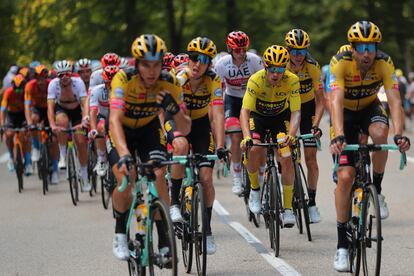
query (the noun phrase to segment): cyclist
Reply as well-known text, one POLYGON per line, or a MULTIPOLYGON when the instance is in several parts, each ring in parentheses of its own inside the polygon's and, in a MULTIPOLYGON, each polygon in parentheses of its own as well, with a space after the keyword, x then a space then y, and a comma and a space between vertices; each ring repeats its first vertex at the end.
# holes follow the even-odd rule
MULTIPOLYGON (((249 38, 243 31, 233 31, 228 34, 226 42, 228 51, 230 54, 223 57, 215 63, 215 70, 220 77, 225 91, 224 101, 225 117, 225 130, 231 130, 240 129, 240 123, 239 119, 242 102, 246 89, 247 82, 250 76, 263 68, 263 64, 261 58, 255 54, 247 52, 250 42, 249 38)), ((232 153, 231 158, 233 170, 233 183, 232 192, 237 195, 242 194, 241 171, 241 156, 240 143, 242 139, 242 134, 230 134, 231 142, 230 152, 232 153)), ((264 172, 264 166, 261 166, 261 171, 264 172)))
MULTIPOLYGON (((184 68, 178 73, 184 82, 183 86, 184 92, 184 101, 186 105, 186 113, 192 118, 191 131, 188 135, 178 132, 174 126, 173 122, 168 121, 165 125, 169 142, 173 145, 173 153, 179 155, 186 155, 189 149, 187 139, 191 144, 193 152, 205 155, 210 154, 214 154, 215 144, 217 145, 217 154, 220 159, 224 158, 226 153, 224 146, 224 121, 223 98, 220 78, 213 70, 209 69, 212 60, 215 56, 217 52, 216 47, 213 41, 206 37, 197 37, 190 41, 187 47, 189 58, 188 66, 184 68), (212 112, 215 128, 215 136, 216 140, 214 141, 208 114, 210 102, 212 105, 212 112)), ((208 218, 207 229, 207 254, 215 254, 216 247, 211 229, 211 223, 212 209, 215 196, 215 191, 213 183, 213 173, 214 161, 202 160, 200 164, 200 178, 203 188, 208 218)), ((183 170, 182 166, 175 166, 172 171, 172 178, 171 197, 172 205, 170 209, 171 218, 175 222, 182 220, 179 207, 178 208, 180 190, 183 176, 183 170)))
MULTIPOLYGON (((136 151, 142 163, 151 160, 166 160, 166 142, 158 116, 161 110, 165 111, 165 116, 172 116, 179 130, 184 132, 190 123, 189 119, 180 108, 182 93, 181 88, 173 75, 166 73, 161 73, 162 61, 163 56, 167 51, 164 41, 154 34, 145 34, 138 37, 133 43, 131 48, 135 61, 135 68, 128 70, 120 70, 113 78, 111 86, 109 125, 110 141, 108 148, 109 161, 119 185, 120 185, 124 176, 129 174, 129 165, 134 162, 136 151)), ((124 193, 120 193, 117 188, 113 192, 113 210, 116 221, 113 243, 113 253, 118 259, 126 260, 130 257, 127 243, 126 226, 130 205, 132 201, 131 192, 131 185, 129 185, 124 193)), ((156 185, 160 198, 169 205, 169 199, 165 176, 166 169, 155 169, 156 179, 156 185)), ((160 250, 168 249, 162 225, 156 220, 159 239, 159 246, 160 250)), ((135 181, 135 171, 132 167, 131 174, 131 182, 135 181)))
POLYGON ((92 72, 91 65, 91 60, 90 60, 86 58, 81 58, 83 59, 79 59, 75 64, 75 72, 79 74, 80 77, 83 81, 85 85, 87 92, 89 88, 89 86, 90 80, 92 72))
MULTIPOLYGON (((287 69, 299 77, 300 85, 301 109, 301 115, 300 130, 301 134, 312 133, 318 137, 322 136, 322 132, 319 126, 324 110, 324 99, 323 84, 320 80, 321 71, 318 62, 312 58, 309 52, 310 38, 308 34, 301 29, 292 29, 286 34, 285 38, 286 46, 290 54, 290 58, 287 69)), ((304 139, 304 154, 307 171, 308 190, 309 200, 309 215, 311 223, 316 223, 320 222, 320 214, 315 202, 319 170, 317 159, 316 139, 304 139)))
MULTIPOLYGON (((242 150, 246 149, 246 145, 250 145, 256 143, 264 142, 265 134, 266 130, 270 130, 273 141, 278 133, 281 132, 287 133, 285 143, 288 145, 292 143, 300 124, 300 92, 299 78, 294 74, 287 70, 286 67, 289 61, 289 52, 284 47, 277 45, 272 45, 266 49, 263 55, 264 69, 257 72, 250 77, 243 100, 242 108, 240 114, 240 121, 244 139, 241 143, 242 150)), ((295 222, 295 217, 292 210, 292 198, 294 178, 294 169, 291 157, 280 157, 279 159, 282 169, 283 196, 284 210, 282 214, 283 225, 286 227, 292 227, 295 222)), ((252 147, 249 153, 247 168, 251 186, 251 190, 249 198, 249 207, 252 212, 256 214, 260 213, 261 205, 259 192, 260 188, 258 174, 259 165, 266 153, 264 148, 252 147)))
MULTIPOLYGON (((24 76, 18 73, 12 80, 12 86, 6 89, 3 96, 1 104, 0 121, 0 126, 2 130, 6 127, 9 128, 22 128, 26 126, 26 123, 24 109, 24 90, 26 83, 24 76)), ((31 158, 29 138, 28 133, 24 132, 21 136, 21 141, 23 146, 24 158, 24 172, 27 176, 32 174, 33 170, 31 158)), ((6 128, 6 144, 9 151, 9 156, 8 167, 9 171, 14 171, 13 154, 13 148, 14 144, 13 140, 14 136, 14 131, 6 128)))
MULTIPOLYGON (((27 123, 29 127, 34 127, 42 122, 44 126, 49 126, 47 115, 47 101, 48 87, 51 80, 48 77, 48 69, 43 65, 39 65, 35 67, 35 79, 31 80, 25 87, 24 97, 25 101, 25 114, 27 123)), ((59 182, 58 167, 58 150, 56 142, 54 138, 51 150, 53 169, 51 180, 51 184, 56 184, 59 182)), ((32 161, 37 162, 40 157, 40 139, 38 131, 31 131, 32 139, 32 161)))
MULTIPOLYGON (((86 89, 84 83, 80 78, 72 76, 72 66, 67 60, 63 60, 56 64, 56 70, 58 77, 51 81, 48 88, 48 117, 50 126, 58 138, 60 155, 59 168, 66 168, 65 156, 66 157, 67 134, 61 131, 68 128, 70 122, 72 127, 79 127, 85 114, 86 89)), ((88 179, 87 160, 87 145, 86 136, 81 133, 75 133, 74 138, 80 165, 80 170, 82 186, 82 191, 90 191, 91 187, 88 179)))
MULTIPOLYGON (((348 40, 351 45, 351 50, 335 56, 331 59, 330 68, 330 82, 332 105, 332 119, 335 137, 331 142, 331 150, 333 154, 340 154, 338 174, 338 182, 335 194, 335 201, 337 217, 337 224, 338 242, 334 262, 334 268, 338 271, 349 271, 349 258, 346 229, 346 224, 348 220, 351 187, 355 176, 355 162, 353 154, 342 150, 346 143, 353 144, 358 143, 359 130, 370 136, 374 144, 386 144, 389 127, 387 114, 377 98, 377 94, 380 86, 384 85, 393 120, 395 134, 394 141, 399 147, 400 151, 407 151, 410 146, 410 140, 402 134, 403 121, 400 96, 398 92, 398 86, 394 71, 394 66, 390 56, 377 49, 381 39, 381 33, 379 29, 374 23, 367 21, 358 21, 348 29, 348 40)), ((373 172, 373 183, 377 190, 379 199, 381 218, 386 219, 389 214, 388 209, 381 191, 381 184, 387 158, 387 152, 374 152, 372 156, 373 172)))
MULTIPOLYGON (((90 114, 91 122, 90 120, 91 129, 88 136, 94 139, 98 134, 102 136, 107 132, 109 123, 108 119, 109 111, 109 96, 111 88, 111 81, 113 77, 119 70, 119 68, 115 66, 109 65, 104 68, 102 74, 105 83, 101 85, 94 86, 91 91, 89 108, 90 106, 90 114)), ((96 144, 98 160, 95 169, 99 176, 105 176, 107 168, 106 148, 104 139, 100 138, 96 140, 96 144)))
POLYGON ((101 62, 102 68, 97 70, 93 72, 90 79, 90 83, 89 87, 90 89, 96 85, 103 84, 104 84, 104 81, 102 77, 103 68, 109 65, 111 65, 120 66, 121 62, 120 58, 117 54, 113 53, 107 53, 101 58, 101 62))
POLYGON ((177 73, 187 66, 188 66, 189 58, 188 54, 184 53, 179 53, 181 54, 176 55, 173 61, 173 72, 176 73, 177 73))
POLYGON ((173 53, 169 52, 168 52, 164 55, 163 59, 163 63, 162 70, 166 70, 167 72, 171 71, 172 68, 173 70, 174 64, 174 59, 175 57, 173 53))

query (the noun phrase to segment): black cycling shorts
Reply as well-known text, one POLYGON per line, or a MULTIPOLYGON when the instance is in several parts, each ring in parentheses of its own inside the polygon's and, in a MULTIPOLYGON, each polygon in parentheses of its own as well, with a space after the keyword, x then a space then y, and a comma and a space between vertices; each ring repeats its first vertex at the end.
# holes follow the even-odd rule
POLYGON ((56 104, 55 107, 55 114, 63 113, 67 115, 72 126, 75 126, 81 123, 82 121, 82 111, 80 105, 74 109, 68 109, 64 108, 58 104, 56 104))
MULTIPOLYGON (((215 145, 210 123, 208 115, 203 117, 192 121, 191 131, 186 137, 188 141, 191 146, 193 153, 197 153, 205 155, 215 154, 215 145)), ((178 135, 174 125, 172 121, 168 121, 165 128, 167 132, 167 139, 168 143, 172 144, 173 139, 183 135, 178 135)), ((201 161, 198 167, 208 167, 213 168, 215 162, 206 159, 201 161)))
POLYGON ((224 105, 225 119, 227 119, 231 117, 236 117, 238 120, 240 116, 240 110, 241 112, 243 98, 240 98, 232 96, 225 94, 224 99, 224 105))
MULTIPOLYGON (((301 112, 300 133, 303 134, 307 134, 311 133, 311 131, 315 117, 315 112, 316 104, 315 106, 315 101, 314 99, 305 103, 301 104, 301 112)), ((316 148, 317 146, 315 137, 310 139, 307 139, 303 140, 304 147, 311 147, 316 148)))
POLYGON ((39 117, 39 122, 44 122, 44 126, 49 126, 49 123, 47 113, 47 108, 41 108, 34 106, 31 108, 32 113, 37 114, 39 117))
MULTIPOLYGON (((144 164, 150 160, 159 160, 164 161, 167 159, 166 142, 158 117, 156 117, 151 122, 144 126, 136 129, 132 129, 124 126, 123 129, 128 149, 135 160, 136 154, 144 164)), ((109 139, 107 139, 107 150, 109 157, 109 162, 111 167, 117 163, 120 158, 112 139, 109 134, 109 139)))
POLYGON ((26 122, 25 113, 23 112, 9 112, 8 110, 6 117, 6 127, 11 128, 22 128, 26 126, 27 125, 26 122))
POLYGON ((291 113, 289 109, 285 110, 276 116, 269 117, 260 115, 256 113, 252 112, 249 123, 250 123, 250 131, 253 139, 261 140, 261 142, 265 142, 265 138, 266 130, 270 130, 271 136, 275 142, 276 137, 279 132, 283 132, 287 134, 289 130, 290 118, 291 113))
MULTIPOLYGON (((359 144, 359 136, 361 133, 364 134, 369 135, 368 129, 371 124, 380 122, 389 126, 388 116, 386 111, 382 104, 377 100, 376 100, 363 110, 357 111, 352 111, 344 108, 344 131, 345 139, 347 144, 359 144)), ((340 157, 340 166, 355 166, 355 152, 349 151, 344 151, 340 157)))

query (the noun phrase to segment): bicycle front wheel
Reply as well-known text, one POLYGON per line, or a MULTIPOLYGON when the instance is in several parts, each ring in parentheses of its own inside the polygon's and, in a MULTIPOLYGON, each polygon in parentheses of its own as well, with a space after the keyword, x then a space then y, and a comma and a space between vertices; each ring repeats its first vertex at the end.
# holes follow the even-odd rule
POLYGON ((303 183, 302 179, 301 170, 299 164, 295 164, 295 181, 294 185, 295 190, 294 195, 294 202, 293 206, 295 210, 297 222, 300 234, 304 233, 303 232, 303 221, 305 224, 308 240, 308 241, 312 241, 311 233, 310 228, 310 222, 308 206, 307 201, 305 198, 305 193, 303 183))
POLYGON ((191 209, 192 193, 187 195, 185 191, 187 189, 192 189, 192 187, 186 187, 181 190, 181 197, 180 208, 181 214, 184 220, 179 230, 180 232, 178 236, 181 242, 181 246, 184 266, 187 273, 191 272, 193 257, 193 245, 191 223, 191 209))
POLYGON ((373 185, 369 185, 366 192, 364 194, 362 209, 362 222, 361 237, 361 255, 364 275, 380 275, 382 244, 382 235, 380 211, 377 191, 373 185))
POLYGON ((75 153, 72 149, 68 149, 67 155, 68 165, 67 163, 68 169, 68 177, 70 189, 71 197, 73 203, 76 207, 78 200, 79 202, 79 189, 78 180, 75 162, 75 157, 76 159, 75 153))
POLYGON ((41 143, 40 152, 40 159, 38 163, 37 162, 38 169, 40 172, 42 182, 43 190, 43 194, 46 195, 47 190, 48 192, 49 178, 49 167, 48 152, 48 148, 42 144, 41 143))
POLYGON ((116 185, 115 180, 115 178, 111 169, 112 168, 108 168, 106 175, 103 177, 101 177, 101 194, 102 202, 104 209, 108 209, 109 204, 112 194, 113 190, 116 185))
POLYGON ((18 181, 18 187, 19 193, 21 193, 23 189, 23 179, 24 167, 22 157, 22 152, 20 146, 16 146, 15 159, 15 168, 18 181))
POLYGON ((197 183, 194 187, 192 203, 191 224, 192 231, 193 237, 195 255, 197 270, 198 275, 206 275, 207 257, 206 239, 207 237, 207 225, 208 221, 206 208, 203 188, 201 183, 197 183))
POLYGON ((168 274, 169 275, 177 275, 177 259, 176 244, 173 225, 169 215, 169 209, 165 203, 159 199, 155 199, 151 205, 150 218, 151 222, 150 231, 147 231, 148 235, 146 238, 148 246, 148 269, 150 275, 168 274), (161 242, 158 233, 162 234, 161 242), (158 241, 158 245, 154 244, 156 239, 158 241), (161 229, 157 229, 156 227, 161 227, 161 229))
POLYGON ((280 187, 277 175, 276 167, 270 167, 268 174, 267 183, 269 190, 270 195, 269 197, 270 201, 269 206, 270 206, 269 223, 269 231, 272 232, 271 239, 272 248, 273 248, 275 252, 275 256, 278 257, 280 249, 280 230, 281 226, 280 215, 280 211, 282 208, 281 194, 280 187))

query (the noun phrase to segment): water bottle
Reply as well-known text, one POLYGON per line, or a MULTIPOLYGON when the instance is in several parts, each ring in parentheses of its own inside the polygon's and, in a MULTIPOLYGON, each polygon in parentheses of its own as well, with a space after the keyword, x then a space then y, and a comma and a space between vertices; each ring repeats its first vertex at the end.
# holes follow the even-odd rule
MULTIPOLYGON (((279 152, 282 157, 289 157, 291 155, 291 151, 289 146, 279 147, 279 152)), ((285 142, 286 134, 283 132, 279 132, 277 135, 277 141, 279 144, 279 145, 285 142)))
POLYGON ((191 202, 193 189, 192 186, 187 186, 185 189, 185 198, 186 210, 188 213, 191 212, 191 202))
POLYGON ((362 188, 357 188, 354 192, 353 212, 353 216, 359 218, 360 212, 360 207, 362 199, 363 192, 362 188))
POLYGON ((146 224, 147 208, 146 204, 143 202, 139 204, 138 205, 136 209, 137 223, 137 233, 141 235, 145 235, 146 229, 146 224))

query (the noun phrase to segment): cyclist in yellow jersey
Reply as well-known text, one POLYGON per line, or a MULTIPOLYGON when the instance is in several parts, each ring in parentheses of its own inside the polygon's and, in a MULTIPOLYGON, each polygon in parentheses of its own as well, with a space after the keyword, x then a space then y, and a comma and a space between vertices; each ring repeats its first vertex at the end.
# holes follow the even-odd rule
MULTIPOLYGON (((324 98, 323 85, 320 78, 321 72, 319 64, 312 58, 308 50, 310 45, 310 37, 306 32, 300 29, 293 29, 286 34, 285 39, 286 45, 290 55, 290 60, 286 68, 295 74, 299 77, 300 85, 301 107, 301 117, 300 130, 301 134, 314 133, 318 138, 323 134, 319 126, 324 110, 324 98)), ((315 201, 319 171, 316 155, 317 151, 315 139, 304 140, 304 151, 305 161, 307 168, 308 191, 309 197, 309 215, 311 223, 316 223, 320 222, 320 215, 315 201)))
MULTIPOLYGON (((386 144, 389 128, 387 114, 377 98, 379 88, 384 85, 390 107, 395 132, 394 141, 399 147, 400 151, 407 151, 411 145, 409 139, 402 135, 403 121, 400 96, 398 90, 398 86, 394 71, 394 66, 390 57, 384 53, 378 50, 378 45, 381 41, 381 33, 379 29, 374 23, 367 21, 358 21, 348 29, 348 40, 351 44, 351 51, 340 54, 332 58, 330 65, 330 82, 332 105, 332 120, 335 138, 331 142, 331 150, 333 154, 340 154, 338 174, 338 182, 335 194, 335 201, 337 217, 337 224, 338 242, 334 262, 334 268, 338 271, 349 271, 349 257, 347 240, 346 225, 348 220, 351 188, 355 175, 355 164, 354 155, 347 152, 341 152, 347 143, 351 144, 358 143, 359 130, 371 137, 374 144, 386 144)), ((373 183, 377 190, 380 206, 381 218, 385 219, 388 215, 388 210, 381 191, 381 184, 387 158, 387 152, 374 152, 372 156, 373 172, 373 183)))
MULTIPOLYGON (((273 45, 266 49, 263 55, 264 68, 251 76, 247 84, 247 88, 243 100, 240 116, 240 121, 244 139, 242 140, 241 145, 242 149, 246 149, 246 144, 258 143, 264 141, 266 130, 270 130, 273 139, 275 140, 278 133, 281 132, 287 133, 285 143, 290 145, 293 141, 300 124, 300 110, 301 106, 299 77, 285 69, 289 60, 289 53, 283 46, 273 45)), ((260 189, 258 175, 258 171, 260 163, 266 153, 265 148, 253 147, 249 153, 247 168, 251 185, 251 190, 249 200, 249 207, 252 212, 256 214, 260 212, 261 206, 259 191, 260 189)), ((285 209, 282 216, 284 227, 292 227, 295 222, 295 217, 292 210, 292 195, 294 179, 294 170, 292 161, 290 157, 279 157, 282 168, 282 176, 284 200, 283 199, 285 209)))
MULTIPOLYGON (((109 127, 110 138, 109 153, 109 161, 119 186, 124 176, 130 174, 132 184, 135 180, 136 172, 131 166, 137 155, 143 163, 152 160, 166 160, 166 141, 157 115, 163 110, 166 116, 172 117, 178 129, 185 133, 189 131, 190 120, 181 109, 182 100, 182 90, 173 75, 161 73, 162 61, 163 56, 167 51, 164 41, 154 34, 146 34, 138 37, 132 44, 132 54, 136 60, 135 68, 128 70, 120 70, 114 77, 111 84, 109 127)), ((132 201, 131 192, 131 184, 122 194, 115 188, 112 195, 113 203, 113 210, 116 221, 115 234, 113 241, 113 253, 118 259, 126 260, 130 257, 127 243, 126 226, 129 208, 132 201)), ((165 177, 165 168, 155 170, 156 180, 156 186, 159 196, 165 203, 169 204, 169 199, 165 177)), ((159 238, 159 248, 168 247, 162 226, 156 221, 159 238)))
MULTIPOLYGON (((168 134, 168 140, 172 144, 174 151, 174 155, 187 155, 189 147, 187 140, 191 143, 193 152, 205 155, 215 153, 215 143, 217 147, 216 153, 221 160, 226 154, 224 147, 224 116, 223 99, 221 81, 218 75, 209 68, 212 60, 217 53, 215 44, 209 39, 205 37, 196 37, 188 44, 187 49, 189 56, 189 64, 180 71, 177 76, 182 82, 184 93, 184 101, 186 105, 186 112, 191 118, 192 122, 191 127, 191 132, 186 136, 175 129, 174 123, 167 119, 165 126, 168 134), (211 106, 212 117, 214 122, 215 140, 210 126, 209 113, 209 106, 211 106)), ((203 187, 208 218, 207 231, 207 254, 215 254, 216 248, 210 225, 211 221, 213 203, 215 198, 215 190, 213 184, 213 173, 214 161, 204 160, 200 163, 200 179, 203 187)), ((171 191, 172 205, 170 212, 172 220, 176 222, 182 220, 178 205, 179 201, 179 194, 184 171, 182 166, 175 166, 172 171, 172 184, 171 191)))

